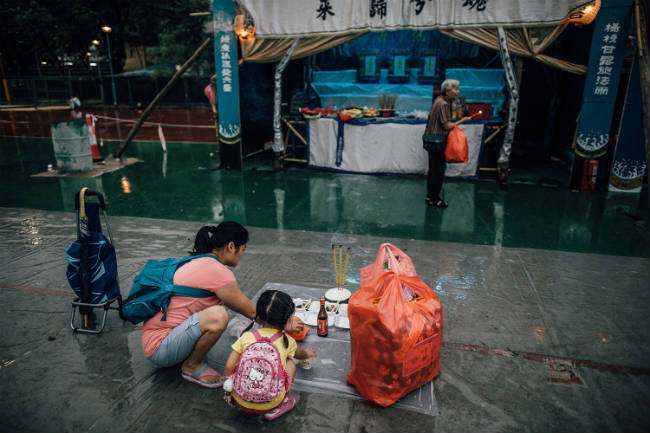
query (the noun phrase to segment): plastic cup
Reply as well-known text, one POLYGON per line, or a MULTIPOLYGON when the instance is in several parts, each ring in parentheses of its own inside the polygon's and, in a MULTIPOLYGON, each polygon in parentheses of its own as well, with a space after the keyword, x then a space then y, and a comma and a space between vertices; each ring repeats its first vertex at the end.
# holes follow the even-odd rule
POLYGON ((312 368, 312 364, 310 359, 308 358, 303 360, 302 359, 301 365, 302 363, 302 368, 305 370, 309 370, 312 368))

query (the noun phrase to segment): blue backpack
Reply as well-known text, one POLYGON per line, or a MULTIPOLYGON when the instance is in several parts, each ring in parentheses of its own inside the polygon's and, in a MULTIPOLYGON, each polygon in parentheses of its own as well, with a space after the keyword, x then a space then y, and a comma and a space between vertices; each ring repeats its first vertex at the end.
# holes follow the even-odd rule
POLYGON ((149 260, 142 271, 135 277, 128 297, 122 307, 123 318, 135 324, 148 320, 160 311, 164 312, 161 321, 166 321, 167 308, 172 296, 182 296, 198 298, 206 298, 215 295, 211 291, 185 286, 173 284, 174 274, 179 267, 192 260, 201 257, 211 257, 218 261, 217 257, 207 254, 184 257, 180 259, 176 258, 169 258, 161 261, 155 260, 149 260))

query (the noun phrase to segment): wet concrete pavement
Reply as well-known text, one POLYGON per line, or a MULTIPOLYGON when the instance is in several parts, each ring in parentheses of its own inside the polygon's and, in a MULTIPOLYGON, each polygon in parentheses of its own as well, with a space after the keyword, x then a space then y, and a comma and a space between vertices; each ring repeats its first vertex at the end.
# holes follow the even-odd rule
MULTIPOLYGON (((380 243, 390 241, 410 255, 421 278, 437 292, 444 309, 444 329, 440 376, 433 382, 440 414, 435 417, 393 408, 379 408, 369 403, 329 394, 296 392, 297 406, 292 412, 271 423, 226 407, 220 390, 207 390, 181 380, 178 368, 157 369, 144 358, 140 345, 141 327, 122 322, 115 311, 109 312, 108 329, 100 335, 73 334, 69 326, 71 291, 65 279, 64 249, 76 237, 74 214, 69 212, 0 207, 0 295, 2 336, 0 340, 1 431, 315 431, 360 432, 430 431, 647 431, 649 427, 650 375, 650 307, 648 258, 629 257, 365 235, 251 227, 249 247, 235 273, 241 287, 250 297, 268 281, 326 288, 334 286, 330 244, 339 242, 352 248, 347 287, 358 289, 359 269, 373 261, 380 243)), ((122 292, 126 296, 132 279, 148 259, 185 255, 201 222, 111 216, 122 292)))
MULTIPOLYGON (((585 194, 559 188, 512 183, 507 193, 492 182, 445 180, 444 190, 451 207, 443 211, 423 206, 425 178, 414 176, 375 176, 322 172, 294 165, 273 173, 270 160, 246 160, 244 172, 219 170, 218 146, 212 139, 182 134, 167 140, 168 153, 163 154, 153 128, 143 128, 124 156, 140 159, 138 163, 93 179, 32 177, 54 162, 48 118, 20 117, 20 111, 0 112, 0 184, 0 431, 63 431, 86 432, 135 431, 288 431, 383 432, 406 431, 648 431, 650 427, 650 274, 648 248, 647 194, 585 194), (434 380, 437 417, 391 407, 382 409, 368 402, 320 392, 296 392, 297 406, 291 413, 269 423, 226 407, 221 391, 204 389, 182 380, 178 368, 157 369, 144 358, 140 344, 141 327, 122 322, 115 311, 109 311, 107 329, 100 335, 74 334, 68 325, 73 295, 65 277, 65 249, 76 237, 73 195, 84 185, 104 193, 115 240, 122 294, 127 296, 133 277, 149 259, 185 256, 200 225, 230 219, 242 222, 252 233, 248 249, 234 274, 248 297, 270 282, 327 289, 335 285, 330 246, 335 243, 352 247, 346 287, 358 290, 360 269, 374 260, 380 243, 391 242, 409 254, 421 278, 438 294, 445 314, 440 376, 434 380)), ((116 124, 99 133, 104 156, 116 151, 129 128, 118 131, 116 124)), ((210 124, 207 112, 204 120, 160 118, 159 122, 210 124)))

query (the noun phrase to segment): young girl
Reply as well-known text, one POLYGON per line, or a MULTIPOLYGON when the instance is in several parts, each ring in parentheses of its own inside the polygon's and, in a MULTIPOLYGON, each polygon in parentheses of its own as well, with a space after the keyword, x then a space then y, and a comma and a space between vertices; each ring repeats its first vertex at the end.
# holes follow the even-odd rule
POLYGON ((225 397, 226 402, 232 407, 241 407, 245 412, 263 414, 266 420, 272 420, 291 410, 295 405, 295 398, 290 394, 289 390, 295 376, 296 370, 295 363, 288 358, 296 358, 302 360, 317 356, 316 352, 308 348, 304 349, 300 348, 292 337, 282 333, 281 338, 277 338, 276 334, 281 333, 296 309, 292 299, 288 294, 275 290, 268 290, 262 293, 256 305, 256 321, 263 326, 257 330, 259 336, 271 339, 278 350, 281 362, 290 380, 280 394, 272 401, 261 403, 252 403, 244 400, 234 392, 232 392, 231 377, 236 370, 242 354, 247 347, 258 340, 252 331, 245 330, 240 337, 232 346, 232 351, 226 363, 225 374, 229 378, 224 385, 225 397))

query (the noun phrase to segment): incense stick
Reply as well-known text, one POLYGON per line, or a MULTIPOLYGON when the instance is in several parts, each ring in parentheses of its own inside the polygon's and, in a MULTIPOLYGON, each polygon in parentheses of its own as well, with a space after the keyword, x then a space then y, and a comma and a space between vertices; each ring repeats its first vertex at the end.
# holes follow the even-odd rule
POLYGON ((339 282, 337 285, 337 286, 340 290, 343 283, 343 271, 342 266, 343 268, 342 257, 342 245, 339 245, 339 282))
POLYGON ((345 279, 347 272, 348 263, 350 254, 350 247, 347 248, 345 264, 343 272, 342 283, 341 287, 343 287, 345 283, 345 279))
POLYGON ((335 246, 336 245, 332 244, 332 249, 333 261, 335 270, 336 280, 337 288, 339 284, 339 276, 337 262, 336 257, 335 246))

